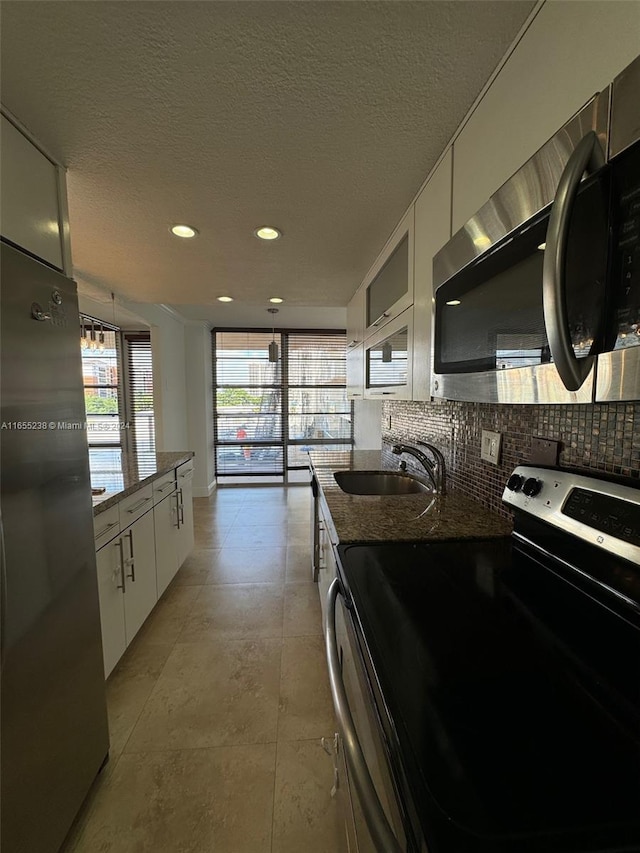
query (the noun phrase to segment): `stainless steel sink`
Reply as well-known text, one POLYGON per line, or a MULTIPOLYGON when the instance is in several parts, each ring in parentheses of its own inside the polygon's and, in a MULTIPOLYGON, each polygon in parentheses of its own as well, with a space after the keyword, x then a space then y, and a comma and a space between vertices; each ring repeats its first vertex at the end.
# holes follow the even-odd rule
POLYGON ((334 473, 334 478, 341 489, 348 494, 363 495, 408 495, 420 493, 433 493, 432 487, 415 477, 404 472, 356 471, 342 471, 334 473))

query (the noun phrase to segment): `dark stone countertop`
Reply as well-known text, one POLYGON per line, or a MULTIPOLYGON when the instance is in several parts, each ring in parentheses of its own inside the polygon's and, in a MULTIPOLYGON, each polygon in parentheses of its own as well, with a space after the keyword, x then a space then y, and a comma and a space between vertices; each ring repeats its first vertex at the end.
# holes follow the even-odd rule
POLYGON ((449 489, 446 495, 441 496, 425 493, 398 496, 354 495, 344 493, 335 480, 334 473, 341 470, 372 471, 389 470, 398 471, 400 461, 387 450, 377 451, 310 452, 310 459, 321 493, 321 500, 329 516, 327 520, 334 528, 329 532, 334 543, 398 541, 418 542, 496 538, 510 535, 512 528, 510 523, 460 492, 449 489))
MULTIPOLYGON (((93 511, 94 517, 149 483, 194 457, 194 451, 178 451, 176 452, 160 452, 140 456, 123 452, 121 459, 121 469, 116 472, 118 480, 122 482, 122 488, 116 491, 108 491, 101 495, 93 496, 93 511)), ((92 486, 100 486, 100 471, 91 470, 91 477, 92 486)), ((109 481, 113 480, 113 469, 109 468, 109 481)))

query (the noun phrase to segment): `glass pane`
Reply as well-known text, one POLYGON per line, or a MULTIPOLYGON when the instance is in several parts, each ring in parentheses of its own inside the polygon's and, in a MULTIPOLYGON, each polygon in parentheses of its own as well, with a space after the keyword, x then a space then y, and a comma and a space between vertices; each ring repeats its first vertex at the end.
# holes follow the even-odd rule
POLYGON ((124 482, 122 470, 122 450, 118 448, 111 449, 103 448, 89 448, 89 456, 92 487, 105 488, 107 492, 120 491, 124 489, 124 482))
POLYGON ((308 388, 291 388, 289 392, 289 414, 314 413, 331 413, 335 412, 350 413, 351 407, 346 395, 346 389, 340 388, 308 388))
MULTIPOLYGON (((252 332, 217 332, 216 343, 216 385, 259 386, 279 384, 281 380, 281 361, 271 363, 268 359, 268 350, 273 337, 270 333, 252 332)), ((282 351, 280 334, 276 334, 275 339, 278 344, 280 355, 282 351)))
POLYGON ((275 474, 283 472, 283 450, 282 446, 250 447, 217 446, 216 451, 216 470, 218 475, 234 475, 254 473, 266 474, 271 473, 275 474))
POLYGON ((367 387, 401 386, 407 384, 407 362, 408 332, 406 327, 388 338, 367 350, 367 387))
POLYGON ((255 442, 281 440, 282 434, 282 422, 280 414, 264 414, 243 415, 239 414, 218 416, 218 442, 236 442, 240 444, 247 442, 255 442))
POLYGON ((288 467, 308 467, 309 463, 309 453, 315 451, 330 451, 347 452, 351 450, 351 443, 345 444, 298 445, 292 445, 288 447, 288 456, 287 461, 288 467))
POLYGON ((99 388, 85 387, 84 394, 86 415, 93 415, 102 414, 109 415, 118 415, 118 398, 117 389, 111 388, 99 388))
POLYGON ((85 385, 118 385, 118 369, 116 332, 106 330, 101 333, 97 325, 94 332, 95 340, 91 341, 91 325, 84 324, 84 338, 81 337, 82 355, 83 379, 85 385), (104 342, 99 341, 102 334, 104 342))
POLYGON ((87 414, 87 421, 88 440, 89 444, 97 443, 120 444, 121 440, 120 433, 120 419, 119 415, 91 415, 87 414))
POLYGON ((331 385, 342 386, 346 385, 346 350, 344 357, 330 358, 289 358, 289 385, 331 385))
POLYGON ((408 287, 408 236, 405 236, 385 265, 367 289, 367 326, 376 321, 391 306, 407 293, 408 287))
POLYGON ((290 440, 301 439, 316 439, 329 440, 337 438, 351 438, 351 419, 350 414, 308 414, 297 416, 289 416, 289 436, 290 440))

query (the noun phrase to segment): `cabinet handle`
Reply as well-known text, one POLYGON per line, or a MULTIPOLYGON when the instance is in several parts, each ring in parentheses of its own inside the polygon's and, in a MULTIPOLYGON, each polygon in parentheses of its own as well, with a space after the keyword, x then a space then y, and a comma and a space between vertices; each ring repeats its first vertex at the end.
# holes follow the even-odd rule
POLYGON ((148 497, 143 499, 138 502, 133 506, 126 511, 130 514, 136 513, 135 512, 146 503, 152 500, 152 497, 148 497))
POLYGON ((172 481, 168 483, 157 489, 158 494, 159 493, 163 493, 166 489, 175 487, 175 483, 176 482, 172 481))
POLYGON ((391 315, 387 312, 383 312, 371 325, 375 327, 377 327, 382 321, 390 316, 391 315))
POLYGON ((358 392, 358 393, 353 392, 351 396, 354 397, 358 397, 362 396, 362 394, 358 392))
POLYGON ((179 531, 181 526, 180 521, 180 490, 176 490, 174 494, 176 501, 175 511, 176 515, 176 526, 179 531))
POLYGON ((99 538, 109 531, 112 528, 118 525, 120 521, 115 521, 107 525, 95 535, 95 538, 99 538))
POLYGON ((180 519, 180 525, 183 526, 185 522, 184 519, 184 498, 182 489, 178 489, 180 504, 179 502, 180 519))
POLYGON ((190 471, 180 474, 179 477, 183 479, 186 478, 191 478, 192 474, 193 474, 193 470, 190 470, 190 471))
POLYGON ((358 344, 359 342, 359 341, 355 339, 351 341, 350 341, 347 346, 348 348, 352 348, 358 344))
POLYGON ((119 549, 120 557, 120 563, 119 568, 120 570, 121 584, 117 584, 117 589, 121 589, 124 595, 125 593, 125 585, 124 562, 124 557, 123 540, 121 536, 115 544, 114 542, 114 547, 117 547, 119 549))
POLYGON ((380 391, 370 391, 371 396, 395 396, 396 392, 380 391))
POLYGON ((133 534, 133 530, 129 530, 126 535, 129 539, 130 549, 130 556, 125 562, 126 565, 130 566, 131 573, 126 576, 133 582, 135 582, 135 566, 134 555, 133 534))

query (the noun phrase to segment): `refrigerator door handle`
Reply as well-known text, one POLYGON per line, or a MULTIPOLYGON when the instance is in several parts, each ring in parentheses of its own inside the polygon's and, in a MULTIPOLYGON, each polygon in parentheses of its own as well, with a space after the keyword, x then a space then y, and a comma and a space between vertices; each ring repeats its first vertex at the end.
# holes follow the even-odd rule
POLYGON ((582 177, 586 171, 593 172, 604 165, 604 156, 596 133, 590 130, 576 147, 570 157, 560 178, 548 225, 543 263, 543 299, 544 319, 551 352, 557 371, 566 389, 575 392, 582 386, 594 363, 594 356, 578 359, 573 350, 568 320, 565 266, 568 238, 575 199, 582 177))

